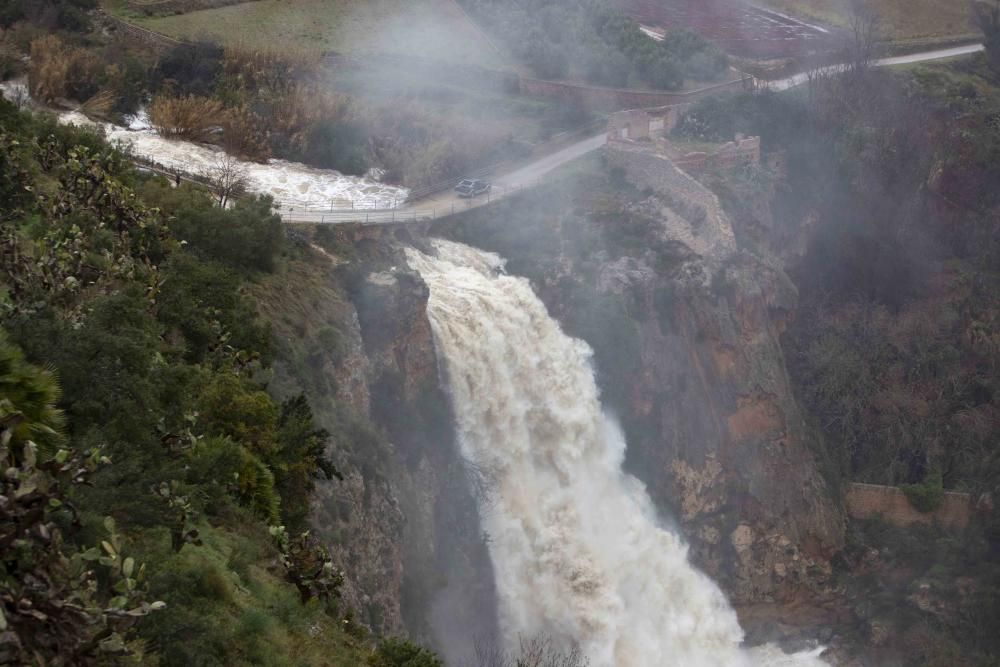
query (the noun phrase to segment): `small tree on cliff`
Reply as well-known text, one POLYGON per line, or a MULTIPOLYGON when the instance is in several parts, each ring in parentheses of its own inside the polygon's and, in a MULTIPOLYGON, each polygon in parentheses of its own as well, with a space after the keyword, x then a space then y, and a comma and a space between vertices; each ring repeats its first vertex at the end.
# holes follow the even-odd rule
POLYGON ((977 25, 983 31, 987 60, 990 66, 994 71, 1000 73, 1000 0, 977 0, 974 4, 974 14, 977 25))
POLYGON ((869 0, 851 0, 848 21, 850 32, 848 70, 851 74, 860 75, 869 70, 876 54, 876 48, 879 35, 879 19, 869 0))

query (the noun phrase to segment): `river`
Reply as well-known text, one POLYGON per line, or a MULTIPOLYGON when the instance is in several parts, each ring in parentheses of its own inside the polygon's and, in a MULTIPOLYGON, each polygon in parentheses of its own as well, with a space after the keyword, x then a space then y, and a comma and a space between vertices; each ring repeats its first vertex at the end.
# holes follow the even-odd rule
MULTIPOLYGON (((250 191, 272 196, 283 210, 300 210, 306 207, 317 209, 342 208, 380 209, 402 205, 408 194, 408 189, 382 183, 370 176, 362 177, 345 175, 333 170, 315 168, 299 163, 273 159, 263 163, 238 161, 239 168, 245 173, 250 191)), ((155 162, 166 169, 210 178, 222 154, 217 147, 160 136, 149 124, 143 112, 129 119, 126 126, 91 120, 78 111, 49 110, 64 123, 100 129, 109 141, 118 142, 130 148, 136 156, 155 162)), ((0 93, 9 99, 27 100, 27 90, 23 80, 0 82, 0 93)))

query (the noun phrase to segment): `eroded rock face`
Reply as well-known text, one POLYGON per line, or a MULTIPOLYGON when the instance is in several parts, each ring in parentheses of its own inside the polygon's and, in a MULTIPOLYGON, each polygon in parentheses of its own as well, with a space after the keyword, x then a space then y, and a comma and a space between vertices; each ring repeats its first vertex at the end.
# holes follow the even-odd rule
POLYGON ((636 318, 641 373, 630 379, 629 396, 644 397, 624 405, 631 467, 648 485, 660 508, 680 521, 692 544, 693 558, 712 575, 719 578, 737 603, 789 597, 804 585, 821 585, 829 573, 828 558, 842 546, 844 525, 840 505, 819 473, 809 445, 812 436, 792 395, 778 338, 786 317, 794 311, 798 294, 780 267, 736 247, 729 222, 713 194, 692 179, 640 152, 617 155, 612 161, 624 166, 627 176, 655 193, 651 198, 671 201, 671 216, 660 231, 668 241, 683 243, 690 252, 667 274, 649 269, 649 258, 637 258, 626 273, 611 265, 602 271, 596 287, 605 292, 610 285, 630 300, 628 311, 642 314, 636 318), (678 200, 695 201, 695 219, 688 222, 704 237, 699 245, 688 244, 674 213, 685 208, 678 200))
POLYGON ((402 559, 402 574, 396 594, 401 606, 402 629, 436 646, 447 657, 456 661, 471 656, 473 639, 487 641, 495 634, 496 622, 492 572, 479 521, 471 480, 454 443, 453 420, 448 401, 439 381, 433 337, 426 309, 429 290, 418 275, 401 262, 386 270, 369 274, 353 296, 369 368, 369 384, 372 395, 370 417, 384 430, 389 440, 388 481, 403 513, 401 532, 385 536, 387 548, 398 548, 402 559))
POLYGON ((488 641, 496 631, 496 606, 489 557, 479 524, 479 516, 469 477, 454 440, 453 419, 446 395, 440 386, 434 341, 427 313, 428 289, 419 276, 401 263, 387 270, 369 274, 353 296, 368 364, 372 421, 385 430, 390 447, 386 469, 388 482, 404 516, 398 532, 385 535, 386 549, 398 549, 402 574, 395 592, 400 609, 403 630, 430 643, 454 662, 472 655, 472 640, 488 641))
MULTIPOLYGON (((829 557, 843 546, 844 520, 839 503, 822 477, 811 451, 811 434, 792 395, 778 336, 797 304, 797 291, 771 254, 754 254, 742 247, 716 195, 667 160, 637 148, 608 149, 607 162, 641 193, 625 204, 626 215, 654 221, 639 232, 633 227, 623 235, 644 233, 643 241, 614 247, 603 232, 604 244, 582 248, 571 241, 549 244, 572 249, 554 257, 539 257, 539 264, 527 264, 520 252, 534 252, 522 239, 529 234, 552 235, 552 229, 530 230, 477 229, 472 223, 456 225, 455 238, 498 252, 527 274, 549 309, 568 333, 590 342, 605 406, 620 418, 628 439, 626 467, 645 483, 664 516, 677 522, 691 543, 693 560, 724 587, 736 604, 794 598, 805 588, 822 588, 829 572, 829 557)), ((615 220, 575 217, 553 225, 559 235, 588 234, 568 226, 615 224, 615 220)))
POLYGON ((470 485, 453 440, 451 413, 438 381, 436 355, 426 308, 428 290, 419 277, 394 259, 399 245, 391 238, 367 238, 365 251, 376 258, 360 261, 350 279, 322 252, 292 267, 285 293, 272 297, 274 312, 269 314, 278 338, 290 341, 276 363, 272 389, 285 396, 305 392, 319 423, 338 435, 330 441, 328 452, 345 479, 319 482, 313 498, 312 526, 346 574, 342 592, 344 609, 352 611, 356 621, 382 636, 409 636, 449 654, 472 650, 460 640, 489 639, 496 630, 493 579, 470 485), (330 328, 337 329, 337 345, 329 345, 330 328), (455 631, 465 628, 469 633, 456 638, 455 631))
POLYGON ((827 558, 842 545, 843 524, 840 509, 819 473, 809 447, 810 434, 791 393, 778 338, 780 322, 794 307, 795 293, 784 274, 749 255, 736 252, 715 268, 700 258, 689 260, 710 276, 708 283, 686 278, 702 271, 680 271, 673 278, 633 270, 630 291, 638 309, 654 315, 637 321, 642 373, 631 380, 630 395, 643 398, 630 402, 624 420, 629 431, 629 453, 633 471, 647 483, 659 506, 680 520, 692 544, 694 558, 711 574, 721 579, 737 602, 789 595, 801 584, 820 582, 828 571, 827 558))
MULTIPOLYGON (((796 305, 796 290, 776 262, 742 248, 716 196, 672 165, 644 159, 624 171, 644 190, 629 209, 656 222, 646 243, 625 253, 601 249, 586 257, 569 252, 547 253, 530 275, 540 296, 568 333, 590 342, 605 405, 619 416, 628 438, 627 468, 645 483, 664 517, 676 521, 691 543, 691 557, 740 604, 797 599, 805 591, 821 588, 829 573, 828 557, 843 545, 843 512, 819 472, 809 444, 812 437, 792 396, 778 336, 796 305)), ((426 315, 427 287, 391 251, 378 268, 365 274, 352 288, 348 354, 338 364, 338 399, 364 410, 386 435, 385 449, 368 458, 355 455, 339 460, 349 479, 318 502, 316 525, 340 533, 343 557, 356 563, 347 601, 367 610, 367 622, 384 634, 408 632, 449 652, 463 639, 489 634, 495 626, 492 578, 472 494, 454 446, 450 410, 439 383, 432 335, 426 315)), ((515 244, 504 245, 498 232, 470 226, 459 233, 460 240, 498 252, 525 267, 515 244)))

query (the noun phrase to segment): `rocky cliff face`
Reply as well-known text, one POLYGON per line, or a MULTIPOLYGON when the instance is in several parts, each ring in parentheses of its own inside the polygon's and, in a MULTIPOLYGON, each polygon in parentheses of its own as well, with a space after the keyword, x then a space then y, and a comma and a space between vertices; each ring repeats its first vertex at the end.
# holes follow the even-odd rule
POLYGON ((629 180, 653 192, 641 205, 664 222, 659 232, 670 242, 682 243, 690 254, 667 275, 652 270, 644 258, 633 259, 631 270, 622 271, 622 259, 603 268, 597 276, 597 291, 614 293, 628 300, 630 311, 657 315, 637 319, 642 372, 631 381, 627 420, 645 424, 630 447, 635 470, 645 479, 660 506, 680 521, 692 542, 694 558, 711 574, 725 581, 736 603, 791 596, 800 587, 822 581, 829 572, 828 558, 843 542, 842 512, 820 474, 810 448, 810 434, 791 392, 778 337, 785 319, 794 311, 797 291, 780 268, 738 247, 732 225, 713 194, 661 157, 639 150, 609 149, 609 162, 622 168, 629 180))
POLYGON ((631 468, 647 483, 659 506, 680 522, 691 540, 695 559, 710 574, 725 582, 736 603, 792 595, 798 586, 822 580, 828 571, 827 558, 841 545, 843 528, 840 512, 818 470, 809 448, 810 433, 791 394, 777 337, 784 318, 794 307, 795 291, 781 272, 744 253, 735 253, 715 268, 693 257, 698 269, 667 278, 649 270, 635 270, 643 264, 640 260, 624 276, 615 264, 600 273, 598 289, 613 289, 630 301, 630 310, 656 315, 637 320, 641 372, 631 379, 624 420, 629 427, 631 468))
MULTIPOLYGON (((745 249, 714 194, 666 160, 640 151, 610 153, 604 164, 582 179, 435 226, 430 233, 454 238, 507 256, 510 270, 526 275, 566 331, 591 343, 605 404, 620 417, 629 442, 626 466, 644 482, 666 518, 676 521, 690 540, 694 561, 721 584, 737 604, 790 600, 821 587, 829 572, 828 557, 842 546, 844 526, 839 502, 820 474, 810 444, 812 436, 790 391, 778 336, 796 301, 796 290, 775 262, 745 249)), ((403 244, 422 244, 423 234, 399 239, 388 229, 346 239, 362 257, 338 267, 317 256, 312 259, 314 303, 294 307, 293 291, 275 299, 284 314, 271 317, 301 349, 284 352, 276 381, 286 391, 305 390, 323 418, 345 436, 331 447, 346 480, 325 485, 317 497, 314 525, 335 546, 349 576, 344 598, 366 624, 382 634, 408 633, 442 648, 452 659, 468 649, 472 637, 489 637, 495 629, 493 580, 468 475, 456 453, 449 404, 439 385, 433 340, 426 314, 427 288, 399 255, 403 244), (336 345, 322 331, 337 328, 336 345)))
POLYGON ((329 452, 345 479, 321 483, 316 493, 312 521, 316 533, 331 546, 346 575, 342 601, 361 624, 384 636, 409 635, 448 652, 461 652, 473 637, 490 637, 494 631, 492 579, 468 479, 455 451, 448 403, 438 384, 437 362, 426 312, 427 289, 396 255, 399 246, 391 236, 371 238, 342 238, 360 253, 349 262, 335 254, 303 248, 303 257, 262 296, 263 309, 274 326, 280 349, 271 388, 282 395, 305 392, 321 424, 333 432, 329 452))
POLYGON ((778 336, 796 301, 796 289, 778 266, 741 248, 728 218, 713 193, 664 159, 640 149, 610 150, 600 171, 624 177, 626 184, 602 182, 617 193, 630 186, 635 190, 615 203, 616 212, 608 214, 608 196, 600 194, 601 177, 581 187, 569 186, 566 200, 551 192, 497 214, 502 220, 495 222, 479 217, 441 227, 441 232, 508 256, 511 269, 529 276, 543 299, 568 332, 592 344, 605 403, 618 414, 628 436, 628 468, 645 482, 664 515, 678 522, 691 543, 693 560, 721 583, 736 603, 791 599, 805 589, 820 588, 830 572, 829 557, 843 545, 844 522, 839 502, 819 472, 811 447, 811 434, 791 393, 778 336), (557 257, 548 257, 523 239, 532 233, 540 239, 556 236, 557 257), (524 215, 535 220, 526 227, 514 218, 524 215))

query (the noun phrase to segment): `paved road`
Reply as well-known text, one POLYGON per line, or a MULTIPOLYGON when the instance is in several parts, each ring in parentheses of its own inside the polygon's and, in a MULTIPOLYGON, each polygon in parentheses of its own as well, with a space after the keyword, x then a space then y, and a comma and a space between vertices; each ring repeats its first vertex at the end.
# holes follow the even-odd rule
POLYGON ((294 212, 281 215, 286 222, 338 223, 347 222, 389 223, 403 221, 432 219, 484 205, 536 184, 540 179, 555 169, 604 145, 606 141, 606 133, 602 133, 579 141, 513 170, 496 176, 492 179, 493 187, 489 195, 483 195, 470 199, 459 198, 453 191, 444 191, 404 205, 392 211, 294 212))
MULTIPOLYGON (((340 223, 353 222, 386 223, 434 219, 486 204, 536 184, 544 176, 555 169, 604 145, 606 141, 606 133, 601 133, 570 145, 521 167, 495 177, 493 181, 493 191, 487 196, 480 196, 473 199, 461 199, 452 191, 442 192, 389 211, 297 212, 282 215, 286 222, 340 223)), ((877 66, 903 65, 950 58, 971 54, 983 50, 983 45, 979 44, 931 51, 877 60, 873 64, 877 66)), ((784 91, 804 83, 809 79, 804 72, 788 78, 770 82, 768 86, 771 90, 784 91)), ((844 70, 844 64, 824 68, 823 72, 835 72, 844 70)))
MULTIPOLYGON (((977 44, 924 52, 895 57, 879 59, 873 62, 873 66, 889 66, 909 64, 945 59, 976 53, 984 49, 983 44, 977 44)), ((777 91, 781 91, 796 87, 807 82, 809 76, 805 73, 800 73, 793 76, 768 83, 768 88, 777 91)), ((844 70, 846 66, 842 64, 826 67, 819 71, 825 73, 835 73, 844 70)))

